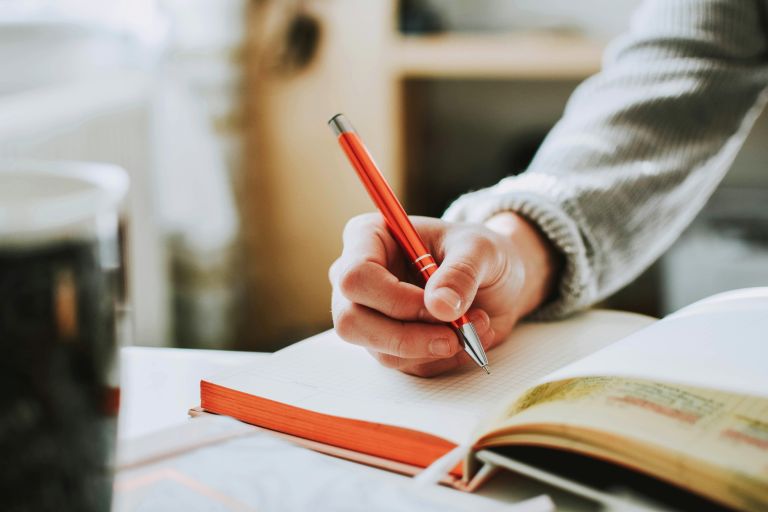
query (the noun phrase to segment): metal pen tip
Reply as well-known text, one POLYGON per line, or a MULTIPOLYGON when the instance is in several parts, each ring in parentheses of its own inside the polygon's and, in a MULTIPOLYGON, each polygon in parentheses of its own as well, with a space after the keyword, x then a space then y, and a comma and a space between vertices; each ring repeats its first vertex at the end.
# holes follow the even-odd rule
POLYGON ((489 370, 486 368, 488 365, 488 360, 479 337, 472 323, 468 322, 457 329, 457 333, 462 341, 465 351, 476 364, 485 369, 489 374, 489 370))
POLYGON ((482 368, 489 376, 491 373, 489 369, 488 366, 482 366, 482 368))

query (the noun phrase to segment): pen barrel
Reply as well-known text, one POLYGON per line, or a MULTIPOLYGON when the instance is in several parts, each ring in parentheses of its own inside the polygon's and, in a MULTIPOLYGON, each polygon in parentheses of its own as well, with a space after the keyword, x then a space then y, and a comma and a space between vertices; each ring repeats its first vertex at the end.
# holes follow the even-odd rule
MULTIPOLYGON (((329 120, 329 125, 337 136, 339 143, 369 195, 381 213, 390 232, 415 267, 425 284, 438 269, 437 263, 424 244, 405 211, 364 145, 350 124, 343 115, 338 114, 329 120)), ((488 361, 477 333, 465 314, 450 323, 455 330, 465 350, 476 363, 487 371, 488 361)))
POLYGON ((412 262, 420 276, 421 276, 425 284, 438 268, 438 266, 434 258, 431 254, 425 252, 414 259, 412 259, 412 262))
POLYGON ((407 255, 425 284, 438 268, 436 261, 427 249, 398 199, 376 165, 367 149, 355 132, 342 132, 339 136, 339 142, 371 198, 383 216, 389 231, 407 255))
MULTIPOLYGON (((339 134, 338 139, 339 143, 371 198, 383 216, 388 228, 401 247, 406 252, 409 262, 429 253, 400 203, 389 185, 379 170, 371 156, 356 133, 352 131, 346 131, 339 134)), ((426 281, 431 273, 422 274, 426 281)))
MULTIPOLYGON (((380 211, 390 232, 407 255, 425 284, 438 269, 437 262, 429 252, 412 224, 405 211, 376 165, 373 159, 360 139, 354 131, 341 131, 338 136, 338 141, 372 200, 380 211)), ((458 329, 469 321, 465 315, 451 323, 453 327, 458 329)))

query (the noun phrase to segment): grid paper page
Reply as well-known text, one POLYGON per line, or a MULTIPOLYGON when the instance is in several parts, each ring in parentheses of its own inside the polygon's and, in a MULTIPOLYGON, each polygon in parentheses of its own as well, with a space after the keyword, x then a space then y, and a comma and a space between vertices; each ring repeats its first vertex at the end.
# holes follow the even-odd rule
POLYGON ((592 311, 558 322, 525 324, 518 327, 507 341, 489 353, 491 376, 470 364, 451 374, 429 379, 414 377, 381 366, 363 349, 340 340, 332 331, 320 335, 278 352, 262 365, 248 368, 230 375, 208 381, 248 393, 321 413, 409 428, 434 434, 457 443, 464 442, 475 429, 479 420, 491 412, 512 395, 520 392, 553 371, 601 348, 651 323, 652 319, 637 315, 606 311, 592 311))

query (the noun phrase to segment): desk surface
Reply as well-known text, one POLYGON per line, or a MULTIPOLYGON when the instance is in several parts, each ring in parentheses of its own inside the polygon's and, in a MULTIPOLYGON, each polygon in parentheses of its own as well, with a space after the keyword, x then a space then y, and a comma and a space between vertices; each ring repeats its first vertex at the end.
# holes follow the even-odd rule
MULTIPOLYGON (((119 442, 124 442, 189 421, 187 410, 199 403, 199 382, 201 378, 225 372, 244 364, 252 364, 264 359, 269 354, 225 351, 137 347, 128 347, 121 350, 121 406, 118 425, 119 442)), ((590 503, 524 477, 502 472, 486 485, 476 494, 503 502, 513 503, 542 494, 549 494, 556 502, 559 510, 596 510, 590 503)), ((365 471, 381 471, 366 467, 365 471)), ((343 462, 358 467, 354 462, 343 462)))
POLYGON ((123 439, 133 438, 186 422, 189 418, 187 410, 199 404, 199 383, 202 378, 226 372, 238 366, 254 363, 267 357, 267 353, 144 347, 126 347, 121 350, 120 368, 121 400, 118 428, 118 438, 123 439))

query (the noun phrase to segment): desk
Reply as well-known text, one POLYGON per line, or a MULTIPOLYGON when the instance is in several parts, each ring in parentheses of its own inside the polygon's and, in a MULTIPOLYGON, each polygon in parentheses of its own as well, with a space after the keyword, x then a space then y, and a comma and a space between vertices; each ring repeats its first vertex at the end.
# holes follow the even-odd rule
MULTIPOLYGON (((199 403, 199 382, 201 378, 230 370, 244 364, 253 364, 263 360, 268 354, 227 351, 138 347, 128 347, 121 350, 121 407, 118 425, 118 441, 123 443, 154 432, 190 421, 187 414, 189 408, 199 403)), ((513 503, 542 494, 549 494, 555 501, 559 510, 579 511, 597 509, 590 503, 524 477, 502 472, 475 494, 503 503, 513 503)), ((350 462, 341 461, 361 472, 372 472, 392 480, 404 480, 408 478, 350 462)), ((462 493, 462 499, 474 499, 472 495, 462 493)))
POLYGON ((120 362, 121 403, 118 424, 118 438, 122 440, 135 438, 166 428, 181 424, 189 420, 188 412, 190 408, 199 405, 199 383, 202 378, 224 373, 242 365, 253 364, 268 357, 266 353, 148 347, 127 347, 121 349, 120 362))

